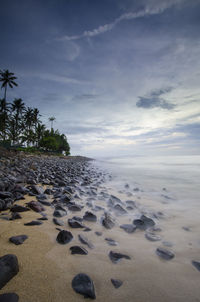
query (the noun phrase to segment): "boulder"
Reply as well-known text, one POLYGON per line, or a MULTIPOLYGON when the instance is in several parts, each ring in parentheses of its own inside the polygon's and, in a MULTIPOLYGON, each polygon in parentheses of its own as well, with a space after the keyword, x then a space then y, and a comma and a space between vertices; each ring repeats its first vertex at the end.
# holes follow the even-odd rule
POLYGON ((4 287, 6 283, 16 275, 19 271, 19 269, 18 260, 16 256, 12 254, 8 254, 1 257, 0 258, 0 289, 4 287))
POLYGON ((61 244, 66 244, 70 242, 73 238, 73 237, 72 233, 64 230, 63 230, 59 232, 57 236, 57 242, 61 244))
POLYGON ((23 243, 28 237, 27 235, 17 235, 19 236, 14 236, 9 238, 9 241, 15 244, 15 245, 19 245, 23 243))
POLYGON ((80 273, 73 278, 72 283, 72 287, 74 290, 76 292, 84 296, 84 298, 87 298, 96 299, 95 291, 93 282, 89 276, 83 273, 80 273))

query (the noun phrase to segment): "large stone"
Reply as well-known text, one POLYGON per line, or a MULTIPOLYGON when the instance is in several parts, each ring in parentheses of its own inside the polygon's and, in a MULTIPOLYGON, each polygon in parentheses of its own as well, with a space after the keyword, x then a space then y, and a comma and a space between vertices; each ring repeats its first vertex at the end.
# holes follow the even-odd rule
POLYGON ((62 217, 67 215, 67 212, 62 210, 55 210, 53 214, 53 216, 58 217, 62 217))
POLYGON ((68 223, 70 227, 75 228, 84 228, 85 226, 81 223, 83 222, 80 222, 72 218, 73 219, 68 219, 68 223))
POLYGON ((0 258, 0 289, 5 286, 6 283, 16 275, 19 271, 18 260, 16 256, 12 254, 8 254, 1 257, 0 258))
POLYGON ((27 206, 32 209, 32 210, 36 212, 40 212, 45 211, 45 210, 41 203, 40 203, 36 201, 32 201, 28 203, 27 202, 27 206))
POLYGON ((115 219, 107 212, 105 212, 104 217, 102 221, 103 226, 107 228, 108 229, 112 229, 114 227, 115 223, 115 219))
POLYGON ((119 262, 122 258, 130 260, 131 258, 130 256, 123 254, 111 251, 110 250, 109 257, 114 264, 115 262, 115 264, 119 262))
POLYGON ((15 205, 9 210, 12 212, 23 212, 31 210, 30 209, 26 207, 19 205, 15 205))
POLYGON ((135 230, 138 228, 132 224, 122 224, 124 225, 120 225, 120 228, 124 229, 124 231, 128 233, 132 233, 136 231, 135 230))
POLYGON ((71 248, 70 246, 71 254, 75 254, 86 255, 88 254, 88 252, 84 247, 78 246, 72 246, 71 248))
POLYGON ((44 191, 43 187, 36 185, 32 185, 31 187, 31 191, 35 194, 37 195, 45 193, 44 192, 44 191))
POLYGON ((3 293, 5 294, 1 294, 0 297, 0 302, 18 302, 19 300, 19 296, 17 294, 13 293, 3 293))
POLYGON ((86 211, 83 217, 83 219, 87 221, 96 222, 97 220, 96 214, 95 216, 92 212, 86 211))
POLYGON ((10 192, 5 191, 1 191, 0 194, 0 198, 4 199, 9 198, 13 198, 13 194, 10 192))
POLYGON ((65 223, 61 220, 57 218, 53 218, 53 223, 54 221, 55 225, 63 226, 64 224, 65 223))
POLYGON ((115 213, 119 215, 123 215, 128 213, 127 212, 120 204, 116 204, 113 209, 114 209, 115 213))
POLYGON ((193 260, 192 263, 195 268, 199 271, 200 271, 200 262, 198 261, 193 260))
POLYGON ((164 248, 160 247, 156 249, 156 252, 158 256, 165 260, 170 260, 174 258, 175 257, 174 253, 164 248))
POLYGON ((93 282, 89 276, 85 274, 81 273, 80 273, 73 278, 72 283, 72 287, 74 290, 76 292, 84 296, 84 298, 87 298, 96 299, 95 291, 93 282))
POLYGON ((9 241, 15 244, 15 245, 19 245, 23 243, 28 237, 27 235, 17 235, 19 236, 14 236, 9 238, 9 241))
POLYGON ((88 239, 88 238, 83 235, 80 235, 79 233, 78 237, 81 243, 85 244, 86 245, 91 249, 95 248, 94 247, 94 246, 88 239))
POLYGON ((26 226, 32 226, 44 224, 43 223, 42 221, 32 221, 24 224, 26 226))
POLYGON ((59 232, 57 236, 57 242, 61 244, 66 244, 70 242, 73 238, 73 237, 72 233, 64 230, 63 230, 59 232))
POLYGON ((147 232, 146 234, 145 232, 145 237, 150 241, 160 241, 162 239, 161 236, 157 235, 152 232, 147 232))

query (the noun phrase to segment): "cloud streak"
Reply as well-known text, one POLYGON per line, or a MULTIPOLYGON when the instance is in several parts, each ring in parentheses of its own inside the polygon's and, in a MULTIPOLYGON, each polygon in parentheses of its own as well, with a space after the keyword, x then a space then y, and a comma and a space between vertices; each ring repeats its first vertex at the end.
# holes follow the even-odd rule
POLYGON ((70 36, 66 35, 58 39, 59 40, 68 40, 66 41, 78 40, 84 38, 91 38, 107 32, 112 30, 117 25, 123 21, 127 20, 131 20, 151 15, 155 15, 163 13, 166 9, 182 1, 183 0, 176 0, 172 1, 168 1, 164 2, 161 5, 157 4, 156 8, 148 7, 140 11, 136 12, 131 12, 125 13, 120 16, 117 18, 112 22, 107 24, 101 25, 97 28, 89 31, 84 31, 82 34, 78 35, 70 36))

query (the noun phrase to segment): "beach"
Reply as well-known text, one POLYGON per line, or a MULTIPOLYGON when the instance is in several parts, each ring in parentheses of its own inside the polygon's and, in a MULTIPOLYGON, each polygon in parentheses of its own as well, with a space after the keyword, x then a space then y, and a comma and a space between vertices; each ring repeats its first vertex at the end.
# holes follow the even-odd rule
POLYGON ((16 189, 20 186, 27 188, 22 197, 18 196, 16 200, 0 213, 0 257, 10 253, 17 256, 19 264, 19 272, 1 288, 0 294, 12 292, 17 293, 20 302, 73 301, 84 301, 83 297, 72 288, 72 281, 75 276, 80 273, 88 275, 94 283, 96 301, 132 301, 137 302, 146 301, 188 301, 192 302, 199 301, 199 270, 192 265, 192 261, 200 261, 199 252, 200 247, 198 218, 200 213, 195 207, 190 210, 190 215, 186 217, 184 208, 182 213, 176 203, 172 202, 172 193, 163 187, 160 196, 154 194, 155 199, 137 184, 121 181, 120 185, 112 175, 104 169, 103 164, 83 158, 71 158, 67 159, 53 157, 21 156, 12 158, 2 158, 1 163, 1 178, 5 184, 10 183, 2 192, 12 192, 12 199, 16 198, 16 189), (11 216, 11 210, 14 205, 19 205, 31 210, 20 213, 21 219, 8 220, 11 216), (60 244, 57 239, 57 235, 64 230, 72 233, 73 238, 69 243, 60 244), (9 241, 9 237, 23 234, 29 236, 21 245, 15 245, 9 241), (89 254, 83 255, 71 253, 70 246, 83 246, 89 254), (173 257, 169 259, 161 257, 158 252, 158 247, 171 252, 173 257), (37 212, 28 205, 32 201, 39 202, 45 210, 37 212), (113 261, 110 251, 127 256, 113 261), (86 211, 96 216, 96 221, 90 221, 86 219, 86 211), (119 280, 123 283, 118 289, 113 286, 111 279, 119 280), (41 221, 42 225, 23 225, 31 221, 41 221), (58 218, 64 225, 55 225, 52 218, 58 218), (84 245, 80 240, 79 234, 88 240, 84 245), (69 218, 76 227, 69 226, 69 218), (60 211, 58 216, 54 216, 56 210, 60 211), (37 220, 45 217, 49 220, 37 220), (142 215, 147 218, 142 221, 142 215), (137 224, 145 221, 144 225, 137 224), (77 227, 77 220, 81 224, 77 227), (106 217, 107 212, 110 216, 106 217))

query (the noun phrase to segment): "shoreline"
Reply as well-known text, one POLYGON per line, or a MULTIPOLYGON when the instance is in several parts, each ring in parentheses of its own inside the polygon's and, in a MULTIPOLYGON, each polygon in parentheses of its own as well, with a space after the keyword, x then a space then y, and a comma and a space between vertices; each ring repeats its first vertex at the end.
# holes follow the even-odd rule
MULTIPOLYGON (((192 259, 197 259, 199 251, 196 246, 189 245, 197 235, 198 229, 188 232, 180 228, 182 224, 181 217, 175 217, 153 218, 157 226, 161 226, 162 232, 153 232, 165 239, 171 238, 173 246, 166 248, 175 252, 175 258, 169 261, 161 260, 156 254, 156 249, 163 245, 161 241, 152 242, 145 238, 146 232, 138 229, 132 233, 126 233, 120 226, 124 224, 132 224, 133 218, 143 214, 152 217, 152 213, 161 211, 166 205, 157 206, 155 202, 140 197, 138 193, 134 193, 133 197, 128 198, 123 192, 120 193, 110 186, 109 176, 96 169, 85 160, 72 160, 70 164, 60 159, 31 157, 23 157, 17 162, 16 157, 11 160, 10 167, 6 161, 7 173, 9 169, 17 169, 11 173, 11 180, 14 172, 21 177, 22 172, 20 167, 27 162, 28 169, 24 169, 23 177, 29 176, 30 172, 34 179, 39 178, 44 179, 36 184, 27 184, 27 186, 38 186, 45 190, 49 188, 54 190, 43 201, 51 202, 51 206, 43 206, 48 219, 42 225, 30 226, 23 226, 28 222, 42 217, 41 213, 32 211, 20 213, 23 219, 13 220, 5 220, 1 218, 10 217, 10 210, 0 212, 0 238, 1 250, 0 257, 6 254, 16 254, 19 262, 19 273, 13 278, 0 290, 0 294, 8 292, 16 292, 19 296, 19 301, 23 302, 70 301, 83 301, 83 297, 73 290, 71 283, 74 276, 80 273, 86 273, 94 282, 97 301, 132 301, 139 302, 143 300, 168 302, 172 300, 177 301, 197 301, 199 287, 197 282, 199 273, 191 264, 192 259), (67 220, 75 216, 83 217, 86 211, 92 212, 97 218, 97 222, 83 221, 84 225, 92 230, 85 233, 84 228, 71 228, 67 220), (58 233, 57 227, 72 232, 74 239, 66 245, 59 244, 56 240, 58 233), (52 220, 57 205, 66 209, 67 214, 58 219, 64 221, 64 226, 56 226, 52 220), (113 229, 106 229, 102 224, 102 218, 105 210, 109 210, 115 221, 113 229), (130 260, 123 259, 115 265, 109 258, 110 250, 130 256, 130 260), (28 235, 28 239, 21 245, 17 246, 8 241, 10 237, 24 234, 28 235), (89 255, 71 255, 70 248, 75 245, 82 246, 87 249, 89 255), (89 239, 94 246, 94 250, 89 248, 81 243, 78 238, 79 233, 89 239), (109 204, 110 200, 126 209, 127 214, 122 215, 114 210, 109 204), (123 280, 123 285, 118 289, 114 288, 110 280, 111 278, 123 280), (129 199, 136 200, 133 209, 128 210, 125 201, 129 199), (117 242, 117 246, 110 246, 104 238, 111 238, 117 242), (70 211, 70 202, 80 206, 79 211, 70 211), (59 201, 63 195, 67 195, 69 199, 67 203, 59 201), (95 232, 103 233, 99 237, 95 232), (51 183, 47 184, 48 175, 51 183), (177 245, 176 238, 180 238, 177 245), (53 175, 57 181, 56 185, 53 175), (188 244, 185 248, 186 241, 188 244)), ((27 202, 39 200, 38 194, 31 196, 24 194, 25 199, 20 199, 14 203, 25 207, 27 202)), ((33 193, 33 189, 29 189, 29 195, 33 193)))

